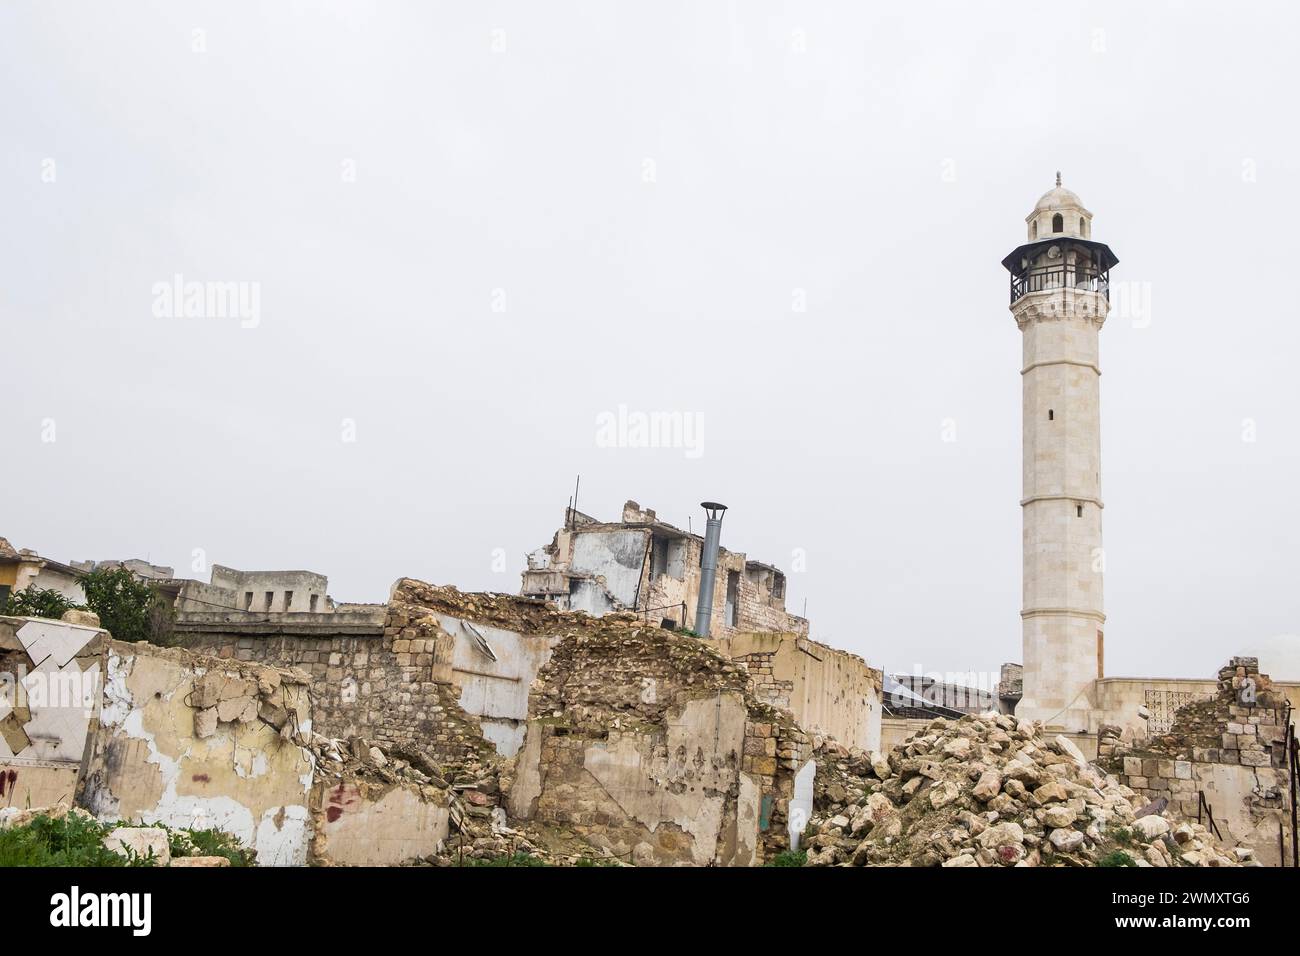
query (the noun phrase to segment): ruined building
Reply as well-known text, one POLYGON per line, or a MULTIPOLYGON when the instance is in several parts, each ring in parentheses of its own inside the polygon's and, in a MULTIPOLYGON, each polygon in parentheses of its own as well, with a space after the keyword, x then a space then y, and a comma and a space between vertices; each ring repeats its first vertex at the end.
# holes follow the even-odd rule
MULTIPOLYGON (((659 520, 655 511, 628 500, 619 522, 601 522, 570 507, 551 544, 529 555, 521 589, 523 596, 599 617, 613 613, 632 613, 651 626, 706 635, 713 650, 745 667, 759 700, 790 711, 805 730, 831 736, 847 746, 871 749, 880 746, 882 674, 859 657, 809 639, 809 621, 785 610, 786 576, 780 569, 718 546, 713 565, 712 601, 700 602, 701 588, 708 579, 706 538, 659 520), (707 624, 699 618, 702 606, 709 607, 707 624)), ((706 502, 717 529, 724 506, 706 502)))
MULTIPOLYGON (((695 630, 704 538, 659 520, 654 511, 628 500, 618 522, 604 522, 567 508, 564 526, 556 532, 551 544, 530 554, 520 590, 523 595, 551 601, 562 609, 579 610, 598 616, 615 611, 634 611, 650 622, 684 630, 695 630)), ((780 569, 725 549, 719 550, 712 618, 712 635, 766 631, 807 635, 808 621, 785 610, 786 576, 780 569)))
POLYGON ((242 621, 190 632, 184 649, 117 642, 92 623, 0 617, 0 665, 14 676, 0 710, 0 808, 78 803, 102 819, 222 828, 256 850, 263 864, 345 863, 390 864, 444 853, 453 836, 473 852, 504 852, 528 827, 538 849, 563 844, 629 862, 750 865, 787 846, 811 811, 814 739, 789 713, 760 699, 747 670, 704 642, 615 614, 596 619, 517 597, 469 594, 402 579, 374 628, 336 633, 250 632, 242 621), (50 678, 61 673, 75 694, 50 694, 50 678))

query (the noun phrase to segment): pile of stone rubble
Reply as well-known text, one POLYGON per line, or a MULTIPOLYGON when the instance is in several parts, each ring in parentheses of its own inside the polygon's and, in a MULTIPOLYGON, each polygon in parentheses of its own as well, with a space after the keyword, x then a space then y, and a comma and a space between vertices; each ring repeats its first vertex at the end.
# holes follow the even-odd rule
POLYGON ((364 738, 339 739, 313 734, 311 742, 319 776, 385 785, 395 784, 418 788, 424 800, 448 808, 450 834, 438 854, 407 861, 407 865, 447 866, 525 856, 542 863, 564 865, 603 856, 602 852, 568 835, 510 824, 502 802, 499 762, 464 761, 439 767, 423 750, 390 747, 385 749, 364 738))
POLYGON ((831 741, 820 742, 813 817, 804 840, 809 865, 998 866, 1222 866, 1257 865, 1248 849, 1225 849, 1199 824, 1179 821, 1166 815, 1164 801, 1150 802, 1088 762, 1073 743, 1063 736, 1045 737, 1040 725, 1004 715, 987 714, 952 720, 939 718, 887 755, 845 749, 831 741))

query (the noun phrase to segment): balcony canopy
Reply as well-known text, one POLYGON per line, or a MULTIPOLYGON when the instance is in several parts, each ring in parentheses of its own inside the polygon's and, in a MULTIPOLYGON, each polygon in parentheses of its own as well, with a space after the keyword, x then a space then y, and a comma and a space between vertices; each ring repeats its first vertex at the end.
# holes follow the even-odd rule
POLYGON ((1020 265, 1022 259, 1034 259, 1043 251, 1052 246, 1068 244, 1082 246, 1088 249, 1093 253, 1097 269, 1104 274, 1120 260, 1106 244, 1083 238, 1061 234, 1057 234, 1017 247, 1003 259, 1001 264, 1014 276, 1025 270, 1020 265))

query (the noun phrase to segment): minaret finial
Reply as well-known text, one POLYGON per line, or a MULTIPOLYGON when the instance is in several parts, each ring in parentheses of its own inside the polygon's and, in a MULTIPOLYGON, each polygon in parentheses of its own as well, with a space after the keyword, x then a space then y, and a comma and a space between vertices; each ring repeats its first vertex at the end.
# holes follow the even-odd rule
POLYGON ((1056 173, 1056 186, 1060 188, 1062 184, 1061 177, 1061 172, 1058 170, 1056 173))

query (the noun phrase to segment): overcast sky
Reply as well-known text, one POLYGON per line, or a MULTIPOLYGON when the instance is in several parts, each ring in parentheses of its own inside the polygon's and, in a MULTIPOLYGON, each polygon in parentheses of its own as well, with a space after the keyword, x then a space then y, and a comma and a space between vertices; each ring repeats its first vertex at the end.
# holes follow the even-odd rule
POLYGON ((1289 3, 853 3, 849 2, 87 3, 6 1, 0 9, 0 287, 5 386, 0 536, 59 560, 143 557, 192 577, 194 556, 244 569, 306 568, 328 574, 335 600, 382 601, 399 576, 515 593, 526 553, 549 541, 581 472, 581 510, 612 520, 629 497, 683 527, 706 498, 728 503, 723 545, 790 570, 789 607, 807 606, 814 636, 892 670, 992 670, 1021 656, 1021 348, 999 259, 1025 239, 1024 219, 1058 170, 1094 214, 1093 235, 1116 250, 1124 295, 1101 335, 1107 674, 1209 677, 1231 654, 1260 650, 1276 677, 1300 644, 1300 311, 1294 293, 1300 199, 1296 9, 1289 3), (180 275, 184 282, 244 282, 245 313, 188 317, 159 291, 180 275), (674 447, 636 447, 637 433, 599 430, 621 408, 690 425, 674 447))

